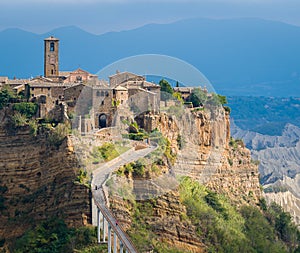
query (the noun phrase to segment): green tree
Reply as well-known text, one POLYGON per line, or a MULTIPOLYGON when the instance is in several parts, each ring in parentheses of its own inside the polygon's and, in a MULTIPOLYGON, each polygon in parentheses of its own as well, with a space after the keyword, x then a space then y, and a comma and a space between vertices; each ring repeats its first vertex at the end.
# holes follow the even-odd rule
POLYGON ((188 102, 192 102, 192 103, 194 107, 198 107, 204 105, 206 103, 207 99, 207 94, 200 88, 195 88, 192 92, 188 99, 188 102))
POLYGON ((228 103, 227 101, 227 97, 222 95, 218 95, 220 94, 216 95, 218 96, 218 101, 219 99, 220 104, 224 105, 228 103))
POLYGON ((171 96, 173 93, 174 92, 172 87, 168 81, 163 79, 159 82, 159 84, 161 88, 161 99, 165 101, 166 100, 171 98, 171 96))
POLYGON ((36 115, 38 109, 38 105, 34 103, 28 102, 20 102, 22 103, 17 103, 13 105, 13 109, 21 114, 26 116, 27 118, 31 118, 36 115))
POLYGON ((0 92, 0 109, 1 109, 6 106, 10 103, 15 99, 16 99, 16 96, 13 91, 9 86, 5 86, 5 88, 4 86, 0 92))

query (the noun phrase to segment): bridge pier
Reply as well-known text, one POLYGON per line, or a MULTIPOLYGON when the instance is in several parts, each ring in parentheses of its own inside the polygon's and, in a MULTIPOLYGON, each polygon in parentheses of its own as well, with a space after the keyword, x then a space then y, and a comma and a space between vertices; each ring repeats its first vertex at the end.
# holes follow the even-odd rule
POLYGON ((108 222, 108 253, 111 253, 112 250, 111 245, 111 226, 108 222))
POLYGON ((117 236, 115 231, 114 234, 114 251, 112 252, 117 253, 117 236))
POLYGON ((100 216, 101 212, 99 208, 97 208, 97 241, 99 245, 101 243, 101 239, 100 226, 100 216))
POLYGON ((123 253, 124 247, 122 241, 120 241, 120 253, 123 253))
POLYGON ((106 241, 105 239, 106 237, 106 233, 105 228, 106 230, 105 222, 105 218, 103 215, 102 231, 103 229, 103 243, 107 242, 106 241))

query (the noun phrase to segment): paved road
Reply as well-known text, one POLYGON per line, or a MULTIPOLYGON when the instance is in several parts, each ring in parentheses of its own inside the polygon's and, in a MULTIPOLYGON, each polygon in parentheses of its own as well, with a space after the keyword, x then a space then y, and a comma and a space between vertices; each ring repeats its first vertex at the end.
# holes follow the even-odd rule
POLYGON ((145 156, 156 149, 158 146, 151 146, 141 150, 136 151, 132 149, 124 153, 117 158, 105 164, 94 171, 93 172, 93 177, 91 185, 92 189, 93 198, 96 204, 105 218, 111 226, 113 230, 117 235, 119 239, 123 242, 123 244, 127 251, 133 253, 137 252, 133 244, 128 236, 122 229, 119 225, 116 225, 116 220, 110 211, 107 206, 105 193, 102 186, 111 173, 117 169, 121 166, 126 164, 137 160, 145 156), (97 190, 95 189, 97 185, 97 190))

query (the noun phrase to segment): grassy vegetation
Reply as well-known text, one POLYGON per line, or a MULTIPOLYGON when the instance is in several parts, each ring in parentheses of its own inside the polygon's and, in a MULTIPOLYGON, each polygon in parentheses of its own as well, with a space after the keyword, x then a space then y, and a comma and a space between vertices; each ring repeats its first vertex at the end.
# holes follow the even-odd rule
POLYGON ((216 194, 208 190, 203 186, 189 178, 186 177, 181 180, 180 191, 181 200, 186 207, 188 216, 196 227, 197 226, 198 234, 209 248, 209 252, 299 252, 300 235, 295 226, 291 221, 291 217, 275 204, 273 204, 262 213, 258 208, 249 206, 243 206, 239 211, 234 207, 230 203, 224 196, 216 194))
POLYGON ((178 250, 177 248, 165 243, 160 240, 159 236, 154 233, 155 228, 153 228, 149 225, 145 223, 145 217, 151 217, 153 214, 153 205, 156 200, 148 200, 150 201, 138 202, 134 202, 134 212, 133 216, 131 229, 128 231, 129 235, 139 251, 142 252, 147 252, 152 251, 150 252, 165 253, 183 253, 186 251, 178 250))
POLYGON ((69 229, 66 225, 62 219, 52 218, 37 225, 32 229, 28 230, 23 236, 17 239, 15 243, 11 247, 11 252, 19 253, 23 252, 34 253, 52 253, 67 252, 90 253, 98 253, 107 252, 107 245, 98 245, 97 242, 96 232, 95 228, 89 227, 84 227, 77 229, 69 229))
POLYGON ((116 143, 106 142, 108 143, 104 143, 102 146, 96 147, 94 147, 91 154, 93 161, 94 164, 96 164, 100 162, 107 162, 117 157, 121 154, 129 150, 129 147, 126 146, 121 144, 122 143, 116 143))
MULTIPOLYGON (((260 202, 261 208, 249 206, 243 206, 238 209, 224 196, 211 191, 202 185, 188 177, 183 177, 180 181, 180 201, 186 207, 187 213, 182 215, 181 219, 192 223, 196 229, 196 237, 207 246, 207 252, 245 252, 278 253, 299 252, 300 234, 296 227, 291 220, 291 216, 283 211, 282 208, 275 204, 268 207, 263 198, 260 202)), ((159 237, 155 233, 155 223, 151 225, 145 221, 146 217, 151 220, 151 217, 155 217, 155 213, 156 199, 146 201, 134 202, 132 227, 128 233, 141 252, 147 251, 160 252, 182 252, 177 249, 172 249, 172 247, 161 242, 159 237)))
POLYGON ((54 146, 59 147, 66 138, 70 131, 70 125, 69 125, 65 123, 60 123, 54 127, 51 127, 47 130, 49 130, 49 133, 47 138, 49 143, 54 146))
MULTIPOLYGON (((166 158, 168 163, 173 164, 175 163, 177 155, 172 152, 171 148, 171 144, 168 138, 164 137, 161 132, 156 129, 152 131, 149 135, 151 141, 157 143, 159 147, 153 152, 149 155, 156 161, 157 164, 162 165, 163 165, 163 158, 165 158, 166 158), (163 157, 162 156, 163 153, 163 157)), ((177 143, 178 145, 182 145, 184 143, 180 135, 178 138, 177 136, 177 143)))

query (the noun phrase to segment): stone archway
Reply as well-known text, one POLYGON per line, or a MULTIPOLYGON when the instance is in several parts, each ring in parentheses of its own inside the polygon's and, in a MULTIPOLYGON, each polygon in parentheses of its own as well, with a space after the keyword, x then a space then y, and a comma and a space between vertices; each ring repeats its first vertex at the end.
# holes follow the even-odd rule
POLYGON ((107 115, 106 114, 102 114, 100 115, 99 116, 99 128, 106 128, 107 126, 107 115))

